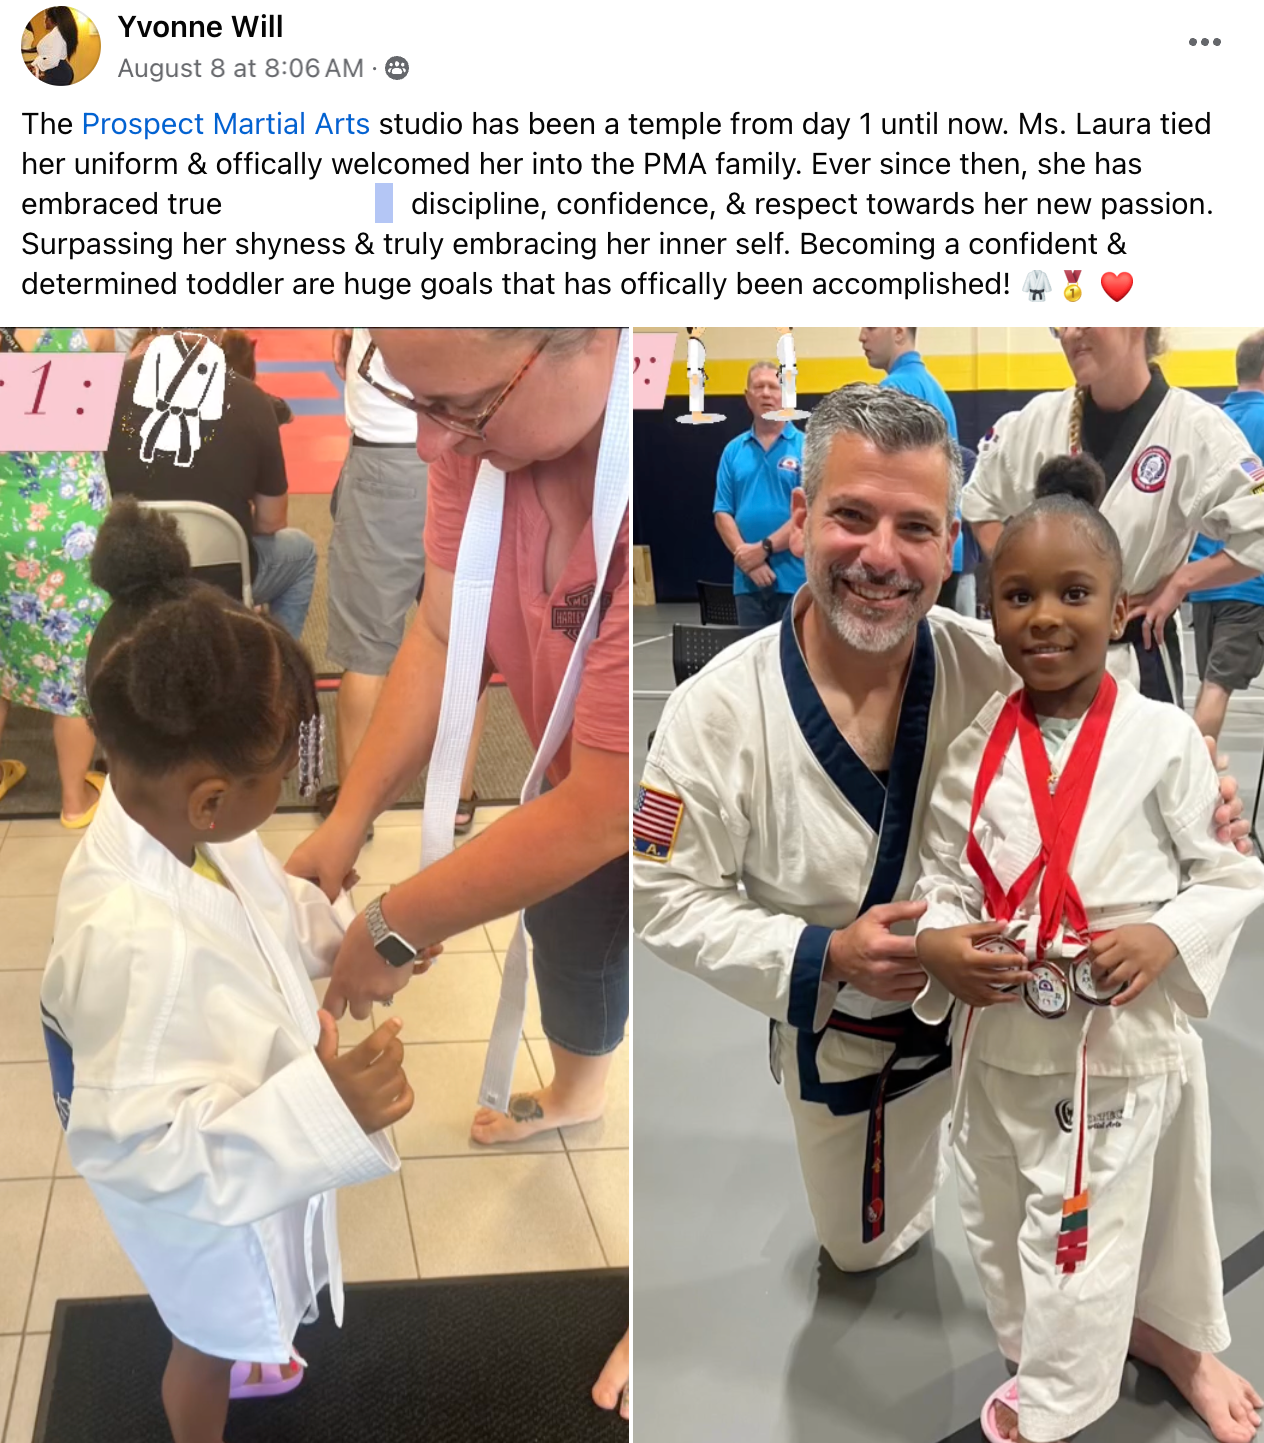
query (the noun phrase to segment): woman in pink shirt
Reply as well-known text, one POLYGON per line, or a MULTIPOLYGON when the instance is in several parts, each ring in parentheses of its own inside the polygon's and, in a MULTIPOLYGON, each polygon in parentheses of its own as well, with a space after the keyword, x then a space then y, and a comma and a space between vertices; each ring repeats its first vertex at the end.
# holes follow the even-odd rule
MULTIPOLYGON (((494 668, 504 676, 533 746, 539 744, 597 581, 592 518, 597 458, 619 337, 618 330, 422 330, 373 330, 378 357, 367 364, 366 379, 418 414, 418 455, 429 464, 425 587, 417 620, 402 645, 330 818, 290 858, 289 871, 316 880, 331 897, 351 870, 374 817, 396 800, 431 758, 443 694, 456 559, 479 465, 485 461, 506 473, 503 526, 487 633, 484 682, 494 668)), ((380 899, 388 928, 416 950, 526 907, 543 1024, 551 1049, 555 1075, 542 1091, 511 1097, 507 1115, 481 1109, 472 1125, 475 1140, 488 1144, 519 1141, 541 1130, 591 1120, 601 1115, 612 1054, 623 1038, 628 1008, 629 610, 626 515, 602 591, 602 623, 586 655, 571 731, 549 767, 547 790, 380 899)), ((324 1004, 338 1017, 346 1004, 357 1019, 399 991, 411 969, 392 967, 377 953, 363 913, 347 932, 324 1004)))

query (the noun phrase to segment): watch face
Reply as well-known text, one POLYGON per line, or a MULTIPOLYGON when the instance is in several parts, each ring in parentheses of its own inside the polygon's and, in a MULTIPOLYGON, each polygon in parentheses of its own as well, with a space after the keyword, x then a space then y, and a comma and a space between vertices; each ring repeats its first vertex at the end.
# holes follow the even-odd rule
POLYGON ((394 967, 400 967, 411 964, 415 959, 417 953, 401 938, 392 932, 374 945, 380 955, 394 967))

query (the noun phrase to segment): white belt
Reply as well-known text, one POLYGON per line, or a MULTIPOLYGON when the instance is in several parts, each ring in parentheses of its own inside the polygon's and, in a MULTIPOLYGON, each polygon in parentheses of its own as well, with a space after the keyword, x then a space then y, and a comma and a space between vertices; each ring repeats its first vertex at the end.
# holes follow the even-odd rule
MULTIPOLYGON (((442 706, 424 800, 421 867, 430 866, 450 852, 462 775, 472 731, 486 647, 486 636, 500 544, 506 476, 485 463, 480 469, 463 532, 455 575, 442 706)), ((524 804, 537 797, 548 766, 571 728, 587 649, 596 635, 602 613, 602 593, 628 502, 631 464, 631 333, 625 329, 620 336, 597 462, 592 515, 593 542, 597 571, 593 594, 541 742, 520 797, 524 804)), ((525 1016, 529 969, 524 921, 521 914, 505 959, 501 991, 480 1093, 480 1103, 503 1112, 507 1109, 518 1046, 525 1016)))

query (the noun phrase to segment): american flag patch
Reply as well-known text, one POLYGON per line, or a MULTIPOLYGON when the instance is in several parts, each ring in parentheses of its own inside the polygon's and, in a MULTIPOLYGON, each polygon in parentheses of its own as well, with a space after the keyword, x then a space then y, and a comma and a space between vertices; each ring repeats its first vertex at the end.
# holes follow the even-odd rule
POLYGON ((1240 462, 1241 468, 1252 482, 1257 484, 1264 481, 1264 465, 1254 457, 1249 457, 1240 462))
POLYGON ((633 841, 633 855, 644 859, 664 863, 669 860, 676 839, 685 805, 679 798, 642 784, 638 789, 632 819, 633 841))

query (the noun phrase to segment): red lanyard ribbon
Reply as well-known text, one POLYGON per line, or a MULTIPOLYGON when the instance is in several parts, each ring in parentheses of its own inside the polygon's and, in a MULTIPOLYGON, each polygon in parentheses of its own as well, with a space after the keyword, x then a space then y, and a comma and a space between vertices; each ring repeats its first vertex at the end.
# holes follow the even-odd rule
POLYGON ((1088 801, 1118 688, 1111 674, 1105 673, 1085 718, 1055 792, 1050 791, 1052 771, 1037 719, 1025 690, 1009 696, 987 742, 973 792, 967 858, 981 880, 991 916, 1002 924, 1010 921, 1039 875, 1040 926, 1036 949, 1037 960, 1042 957, 1065 919, 1081 934, 1088 932, 1087 914, 1068 869, 1088 801), (1041 842, 1041 851, 1007 892, 1001 886, 973 832, 984 800, 1017 731, 1041 842))

